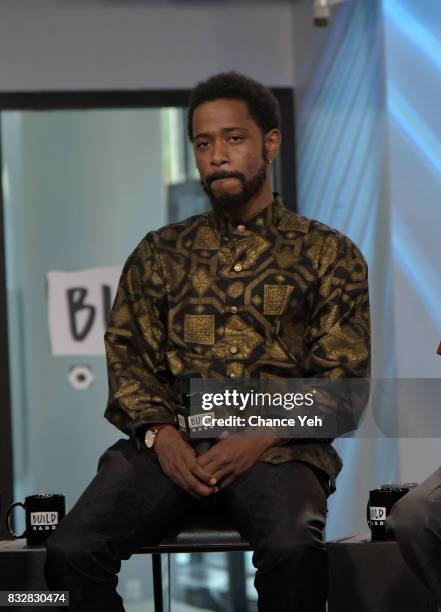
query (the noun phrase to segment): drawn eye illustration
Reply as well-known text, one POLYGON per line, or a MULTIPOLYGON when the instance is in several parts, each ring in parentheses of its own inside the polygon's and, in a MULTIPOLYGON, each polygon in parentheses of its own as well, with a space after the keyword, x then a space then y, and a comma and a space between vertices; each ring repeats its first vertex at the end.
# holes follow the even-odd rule
POLYGON ((90 367, 86 365, 79 365, 75 366, 72 366, 69 372, 68 379, 73 388, 77 390, 86 390, 91 386, 95 379, 95 377, 90 367))

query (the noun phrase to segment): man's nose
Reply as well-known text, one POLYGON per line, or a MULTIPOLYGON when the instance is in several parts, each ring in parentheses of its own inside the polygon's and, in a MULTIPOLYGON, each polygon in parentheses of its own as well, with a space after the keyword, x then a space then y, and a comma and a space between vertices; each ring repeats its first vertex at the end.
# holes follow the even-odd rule
POLYGON ((223 165, 228 162, 228 156, 226 148, 225 143, 221 141, 214 141, 211 151, 211 157, 210 162, 212 166, 218 167, 223 165))

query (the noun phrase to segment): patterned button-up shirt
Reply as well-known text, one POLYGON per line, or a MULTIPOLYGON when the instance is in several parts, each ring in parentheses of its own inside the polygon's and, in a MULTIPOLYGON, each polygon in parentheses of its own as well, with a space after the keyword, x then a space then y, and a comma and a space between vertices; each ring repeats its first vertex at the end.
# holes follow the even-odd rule
MULTIPOLYGON (((359 250, 347 237, 319 222, 305 218, 286 209, 276 193, 273 201, 249 221, 232 221, 228 215, 211 211, 148 233, 127 260, 123 270, 105 337, 109 382, 109 399, 105 414, 107 419, 134 439, 139 449, 145 428, 155 423, 176 423, 178 379, 195 371, 205 378, 305 378, 312 377, 339 378, 368 377, 370 364, 370 335, 367 266, 359 250)), ((342 466, 341 459, 328 440, 290 439, 268 449, 261 455, 260 460, 275 463, 296 460, 307 462, 326 472, 331 480, 331 491, 335 490, 335 480, 342 466)))

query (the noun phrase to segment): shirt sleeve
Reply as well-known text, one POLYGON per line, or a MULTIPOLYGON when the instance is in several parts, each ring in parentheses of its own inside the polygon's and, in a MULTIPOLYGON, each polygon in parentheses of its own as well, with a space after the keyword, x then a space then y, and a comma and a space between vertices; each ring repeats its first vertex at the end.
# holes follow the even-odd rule
POLYGON ((318 283, 309 328, 309 349, 306 367, 309 377, 334 379, 362 379, 354 382, 346 380, 340 385, 331 385, 332 393, 321 393, 322 406, 331 412, 336 420, 336 429, 338 435, 356 429, 369 397, 371 352, 370 347, 370 314, 367 265, 361 252, 348 238, 337 234, 325 236, 318 263, 318 283))
POLYGON ((175 424, 176 418, 170 382, 171 374, 167 364, 165 352, 166 339, 167 293, 159 257, 154 244, 152 234, 148 234, 128 259, 122 272, 108 325, 104 337, 105 343, 109 388, 109 394, 105 417, 113 424, 125 433, 133 437, 138 448, 140 448, 142 434, 149 425, 156 423, 168 423, 175 424))

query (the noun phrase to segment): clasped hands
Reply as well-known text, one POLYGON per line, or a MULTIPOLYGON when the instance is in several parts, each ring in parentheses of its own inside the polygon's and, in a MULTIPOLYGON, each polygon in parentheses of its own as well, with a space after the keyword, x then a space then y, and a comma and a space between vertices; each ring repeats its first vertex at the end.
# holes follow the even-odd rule
POLYGON ((194 497, 198 498, 209 496, 230 485, 241 474, 252 466, 266 449, 278 443, 279 439, 275 436, 251 437, 232 435, 219 440, 204 453, 198 456, 192 446, 183 438, 178 430, 172 426, 168 426, 161 429, 158 433, 154 448, 159 462, 165 474, 184 490, 194 497))

